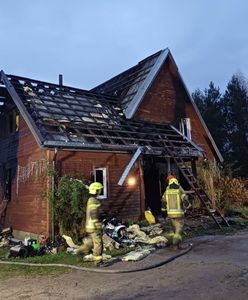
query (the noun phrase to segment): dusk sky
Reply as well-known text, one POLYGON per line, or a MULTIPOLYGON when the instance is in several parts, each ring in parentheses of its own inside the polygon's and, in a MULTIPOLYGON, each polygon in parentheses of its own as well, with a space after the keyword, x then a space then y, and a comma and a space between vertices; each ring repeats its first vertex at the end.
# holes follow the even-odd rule
POLYGON ((0 67, 5 73, 23 76, 45 81, 58 82, 58 74, 64 74, 64 84, 85 89, 90 89, 136 64, 146 57, 162 49, 169 47, 176 62, 186 85, 191 93, 197 88, 203 89, 208 87, 210 81, 221 88, 222 93, 232 75, 237 72, 242 72, 248 79, 248 1, 244 0, 139 0, 44 0, 40 1, 28 0, 0 0, 0 67))

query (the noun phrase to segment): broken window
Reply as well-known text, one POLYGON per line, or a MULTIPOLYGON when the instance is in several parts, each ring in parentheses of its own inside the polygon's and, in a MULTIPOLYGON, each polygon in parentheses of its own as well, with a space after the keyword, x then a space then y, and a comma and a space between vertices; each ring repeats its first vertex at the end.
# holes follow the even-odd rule
POLYGON ((19 130, 19 113, 15 111, 11 111, 8 115, 9 127, 8 125, 9 132, 10 134, 19 130))
POLYGON ((4 138, 9 136, 11 134, 19 131, 19 126, 20 120, 19 113, 13 110, 6 113, 1 116, 0 123, 1 130, 0 131, 0 137, 4 138))
POLYGON ((190 118, 182 118, 179 125, 180 130, 182 133, 184 135, 189 139, 191 140, 191 125, 190 118))
POLYGON ((19 131, 20 122, 20 118, 19 113, 16 113, 15 118, 15 130, 16 132, 19 131))
POLYGON ((107 169, 105 168, 95 168, 94 171, 94 181, 96 182, 100 182, 103 186, 103 188, 100 195, 99 196, 100 199, 106 199, 107 197, 107 169))

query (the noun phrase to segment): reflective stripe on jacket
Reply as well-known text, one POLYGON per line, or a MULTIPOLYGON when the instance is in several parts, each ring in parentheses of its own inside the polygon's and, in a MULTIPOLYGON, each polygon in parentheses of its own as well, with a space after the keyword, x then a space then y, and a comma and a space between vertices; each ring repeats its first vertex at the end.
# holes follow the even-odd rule
POLYGON ((181 218, 184 216, 184 212, 182 204, 182 201, 185 196, 185 194, 183 190, 179 185, 178 188, 170 188, 170 186, 168 186, 163 196, 163 200, 166 207, 168 217, 173 218, 181 218))
POLYGON ((99 219, 99 212, 101 205, 100 201, 96 198, 94 197, 90 197, 88 200, 87 204, 86 213, 86 223, 85 228, 87 233, 99 232, 102 228, 102 225, 99 219))

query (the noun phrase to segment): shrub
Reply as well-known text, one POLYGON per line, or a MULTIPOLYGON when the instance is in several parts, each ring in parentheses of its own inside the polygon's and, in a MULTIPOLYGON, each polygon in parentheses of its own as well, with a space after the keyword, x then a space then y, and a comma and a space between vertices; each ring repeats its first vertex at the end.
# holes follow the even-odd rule
POLYGON ((221 176, 221 171, 216 164, 213 163, 209 161, 204 160, 199 164, 198 169, 198 178, 201 185, 208 195, 212 201, 212 204, 215 209, 217 205, 216 202, 218 202, 219 198, 219 192, 217 188, 216 187, 216 181, 218 181, 221 176))
POLYGON ((248 191, 245 186, 244 180, 237 178, 231 178, 227 176, 226 177, 222 177, 216 182, 216 186, 218 190, 218 202, 217 204, 218 208, 225 211, 227 209, 231 207, 233 208, 237 208, 242 207, 248 204, 248 191))
POLYGON ((225 214, 235 208, 240 208, 248 205, 248 191, 246 187, 246 180, 238 178, 233 178, 229 176, 225 176, 221 169, 215 164, 211 162, 206 162, 204 161, 199 165, 198 170, 199 180, 206 192, 209 196, 212 201, 213 207, 218 209, 225 214))
POLYGON ((86 205, 88 198, 88 191, 83 183, 76 179, 69 178, 68 176, 64 176, 59 178, 56 187, 55 185, 55 190, 53 203, 54 219, 55 223, 58 225, 60 235, 65 234, 71 236, 76 241, 78 241, 81 229, 85 222, 86 205))

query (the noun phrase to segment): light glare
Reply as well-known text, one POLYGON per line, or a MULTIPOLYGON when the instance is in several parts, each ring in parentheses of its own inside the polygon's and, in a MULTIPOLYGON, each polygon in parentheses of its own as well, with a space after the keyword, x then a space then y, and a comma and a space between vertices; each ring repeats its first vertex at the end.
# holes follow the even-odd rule
POLYGON ((127 182, 129 186, 134 186, 136 184, 136 180, 135 177, 129 177, 127 182))

